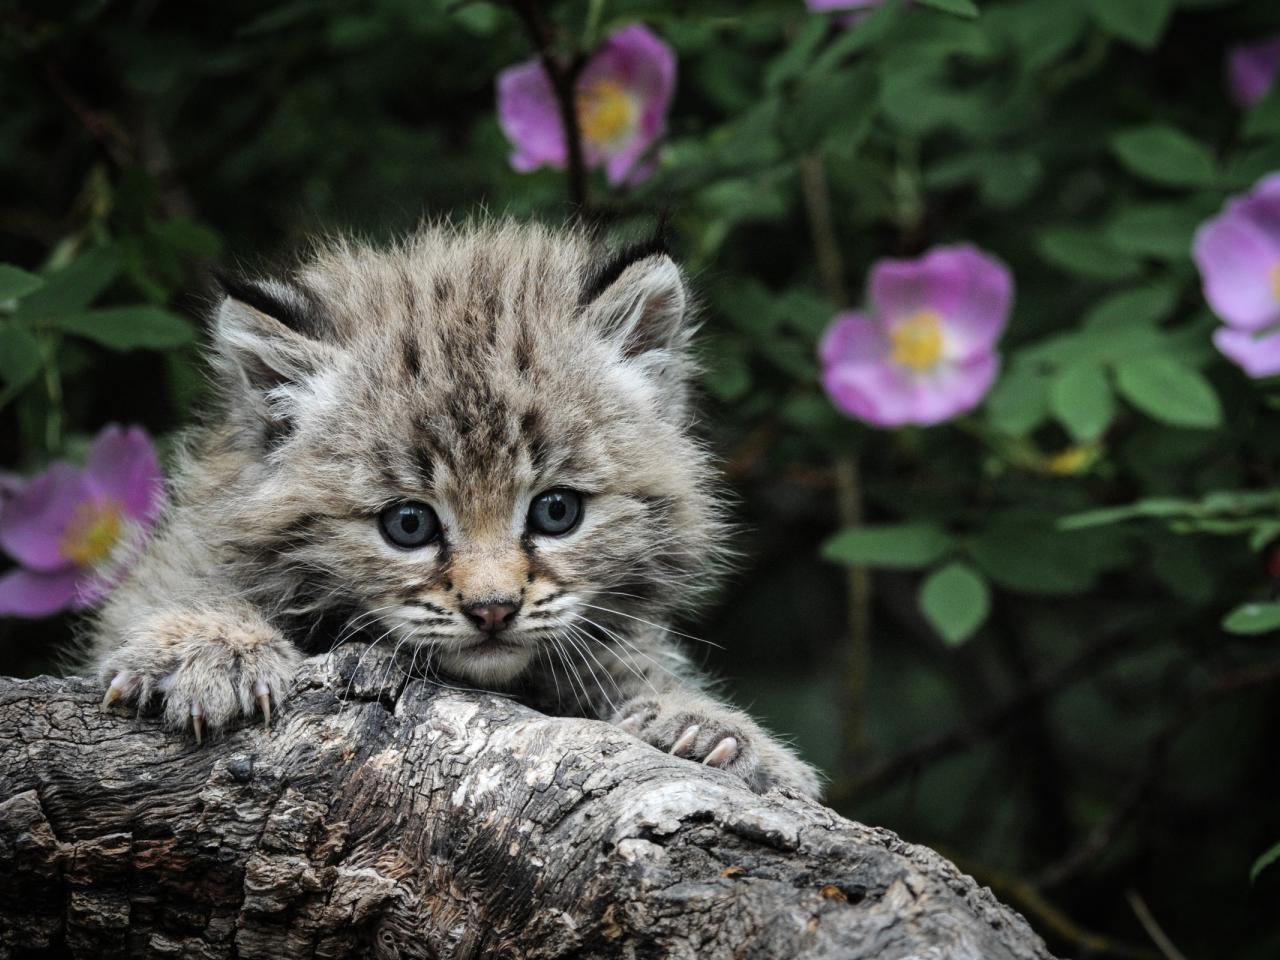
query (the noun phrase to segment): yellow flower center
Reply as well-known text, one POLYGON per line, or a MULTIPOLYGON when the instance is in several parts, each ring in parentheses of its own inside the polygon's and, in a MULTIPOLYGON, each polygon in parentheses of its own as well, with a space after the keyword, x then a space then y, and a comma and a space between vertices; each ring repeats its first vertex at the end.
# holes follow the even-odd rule
POLYGON ((583 138, 597 147, 612 144, 629 133, 633 126, 637 106, 633 98, 622 85, 612 80, 600 80, 578 92, 579 121, 583 138))
POLYGON ((891 350, 890 359, 895 364, 916 372, 925 372, 933 368, 941 358, 943 350, 942 317, 936 310, 922 309, 908 316, 889 330, 891 350))
POLYGON ((91 566, 106 558, 119 540, 122 530, 122 510, 120 504, 113 501, 104 501, 99 503, 87 502, 79 505, 65 531, 61 543, 61 551, 64 557, 79 566, 91 566))
POLYGON ((1280 302, 1280 261, 1269 268, 1268 273, 1268 278, 1272 293, 1276 300, 1280 302))
POLYGON ((1082 472, 1090 467, 1098 460, 1101 450, 1100 444, 1095 443, 1070 446, 1054 454, 1045 457, 1042 463, 1043 470, 1053 476, 1071 476, 1082 472))

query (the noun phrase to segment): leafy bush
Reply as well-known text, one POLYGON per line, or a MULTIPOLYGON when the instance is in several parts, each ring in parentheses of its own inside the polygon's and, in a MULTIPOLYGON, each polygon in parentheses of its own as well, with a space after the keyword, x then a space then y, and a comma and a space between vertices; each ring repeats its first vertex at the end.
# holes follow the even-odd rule
MULTIPOLYGON (((703 301, 708 426, 743 502, 745 571, 699 628, 728 649, 712 662, 829 770, 840 807, 940 844, 1023 909, 1063 952, 1123 955, 1148 937, 1124 898, 1135 890, 1188 955, 1265 957, 1280 948, 1267 901, 1280 870, 1249 867, 1279 838, 1274 750, 1280 523, 1276 373, 1265 350, 1273 315, 1245 316, 1204 285, 1216 269, 1240 267, 1222 289, 1280 290, 1280 261, 1203 248, 1206 223, 1240 210, 1228 200, 1253 194, 1250 227, 1279 245, 1263 178, 1280 170, 1280 84, 1273 83, 1280 10, 1272 0, 930 0, 852 4, 773 2, 492 4, 417 0, 125 5, 67 1, 6 14, 1 166, 6 184, 0 276, 0 432, 13 468, 30 474, 57 457, 82 458, 92 435, 109 422, 143 423, 162 443, 201 405, 205 386, 192 358, 211 265, 283 252, 312 229, 340 226, 380 235, 410 229, 419 216, 488 210, 562 220, 572 195, 616 236, 644 235, 662 211, 703 301), (1000 365, 975 396, 934 418, 885 419, 830 389, 837 355, 818 352, 837 315, 866 310, 886 365, 908 356, 928 372, 949 335, 943 306, 896 341, 896 314, 865 292, 875 267, 961 244, 1009 271, 1013 305, 982 354, 1000 365), (570 150, 529 151, 496 94, 497 77, 533 59, 540 27, 568 82, 583 77, 581 172, 570 150), (669 104, 658 80, 635 90, 605 50, 621 31, 639 29, 671 53, 676 77, 669 104), (649 103, 661 104, 636 141, 625 139, 649 103)), ((65 642, 62 623, 4 624, 9 669, 37 669, 65 642)), ((515 74, 524 95, 554 107, 555 88, 536 68, 515 74)), ((530 121, 555 135, 554 108, 530 121)))

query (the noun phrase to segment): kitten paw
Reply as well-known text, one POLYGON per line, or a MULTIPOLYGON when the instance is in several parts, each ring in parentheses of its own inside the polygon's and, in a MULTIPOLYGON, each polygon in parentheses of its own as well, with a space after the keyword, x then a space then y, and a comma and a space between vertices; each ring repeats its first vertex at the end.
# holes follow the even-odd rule
POLYGON ((616 725, 640 739, 670 754, 724 770, 742 779, 753 791, 762 793, 777 787, 787 788, 804 795, 816 797, 819 793, 818 777, 813 769, 793 755, 787 747, 775 740, 746 715, 699 696, 680 695, 667 699, 642 699, 625 704, 613 721, 616 725))
POLYGON ((135 703, 141 710, 159 698, 166 726, 190 730, 199 746, 207 731, 220 729, 238 717, 260 714, 265 728, 269 728, 272 698, 280 702, 302 657, 295 647, 276 631, 264 625, 229 624, 207 616, 171 616, 139 633, 100 661, 99 676, 107 686, 102 703, 105 709, 115 702, 135 703))

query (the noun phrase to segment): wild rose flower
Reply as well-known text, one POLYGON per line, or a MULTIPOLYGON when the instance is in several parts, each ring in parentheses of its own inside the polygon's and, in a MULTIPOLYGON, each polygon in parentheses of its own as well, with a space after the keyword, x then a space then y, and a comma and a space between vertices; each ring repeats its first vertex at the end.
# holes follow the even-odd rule
POLYGON ((1214 312, 1226 325, 1215 332, 1212 339, 1219 350, 1254 378, 1280 374, 1280 172, 1263 177, 1248 194, 1229 199, 1222 212, 1199 227, 1193 241, 1193 255, 1201 276, 1204 294, 1214 312))
POLYGON ((942 422, 974 408, 993 385, 999 366, 995 345, 1007 322, 1013 295, 1012 275, 1001 262, 969 245, 936 248, 917 260, 880 260, 870 272, 868 312, 845 312, 837 316, 820 346, 823 385, 836 407, 875 426, 928 425, 942 422))
POLYGON ((859 10, 878 6, 882 4, 885 0, 806 0, 806 4, 809 10, 816 13, 825 12, 839 12, 859 10))
POLYGON ((114 549, 127 534, 151 527, 163 501, 163 481, 152 445, 141 428, 122 429, 112 425, 101 432, 93 444, 83 471, 61 461, 16 488, 0 508, 0 545, 20 566, 0 577, 0 615, 42 617, 68 608, 83 609, 100 599, 106 586, 102 572, 114 549))
MULTIPOLYGON (((644 26, 635 23, 610 34, 580 73, 574 90, 585 164, 592 169, 603 166, 610 185, 641 182, 653 171, 652 163, 639 163, 665 131, 667 114, 674 91, 676 60, 673 50, 644 26)), ((540 62, 536 59, 505 69, 497 79, 499 120, 504 132, 516 149, 509 160, 516 171, 527 172, 545 165, 561 170, 567 165, 567 146, 558 106, 549 80, 540 62)))
POLYGON ((1250 107, 1265 97, 1272 87, 1280 70, 1280 35, 1254 43, 1237 45, 1230 50, 1228 56, 1228 83, 1233 98, 1240 107, 1250 107))

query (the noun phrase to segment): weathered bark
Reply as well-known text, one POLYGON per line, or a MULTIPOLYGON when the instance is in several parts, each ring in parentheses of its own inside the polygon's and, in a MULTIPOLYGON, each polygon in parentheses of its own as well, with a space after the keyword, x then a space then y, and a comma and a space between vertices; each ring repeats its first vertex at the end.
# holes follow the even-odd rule
POLYGON ((1024 920, 938 855, 881 830, 844 820, 819 804, 782 794, 756 796, 728 775, 662 753, 603 723, 547 717, 496 695, 458 691, 407 678, 383 651, 355 646, 309 661, 268 735, 253 724, 197 747, 148 720, 100 709, 98 687, 78 678, 0 681, 0 957, 48 946, 75 956, 312 957, 627 957, 1050 958, 1024 920))

